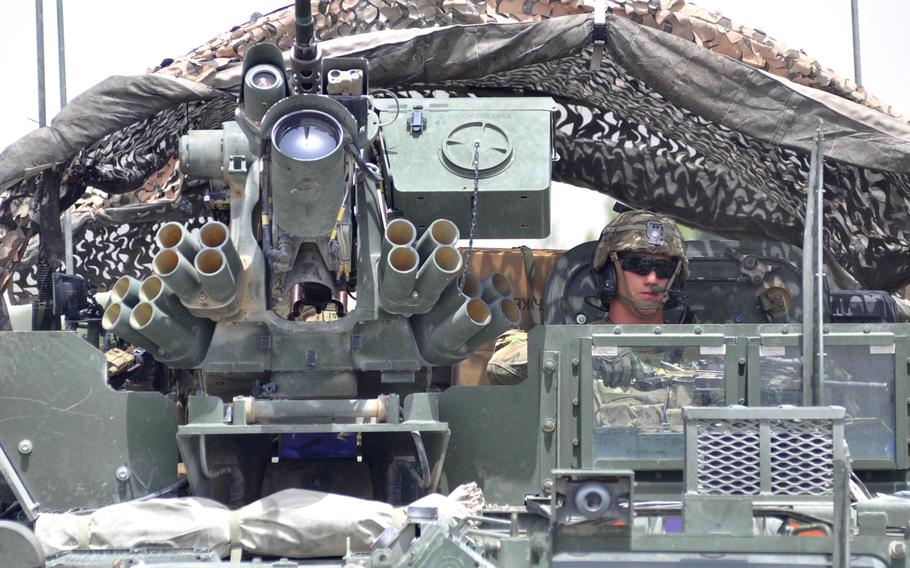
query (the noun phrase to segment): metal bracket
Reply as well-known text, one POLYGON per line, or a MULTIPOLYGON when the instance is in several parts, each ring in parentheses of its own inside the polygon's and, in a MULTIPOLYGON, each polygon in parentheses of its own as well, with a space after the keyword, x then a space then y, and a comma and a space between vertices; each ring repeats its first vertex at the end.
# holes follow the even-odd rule
POLYGON ((33 499, 23 481, 19 476, 16 470, 2 446, 0 446, 0 473, 6 481, 20 505, 27 518, 30 522, 34 522, 37 518, 39 513, 39 504, 33 499))

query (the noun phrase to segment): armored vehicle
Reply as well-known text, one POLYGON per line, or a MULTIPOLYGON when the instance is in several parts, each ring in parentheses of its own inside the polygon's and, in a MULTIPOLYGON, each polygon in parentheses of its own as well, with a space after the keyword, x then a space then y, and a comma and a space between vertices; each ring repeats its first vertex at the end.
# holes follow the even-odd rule
POLYGON ((732 36, 688 6, 618 2, 593 9, 571 3, 532 3, 511 14, 525 23, 481 23, 509 6, 433 3, 312 7, 300 0, 293 9, 266 16, 223 37, 204 49, 138 78, 112 78, 74 101, 53 123, 0 154, 1 283, 32 297, 26 331, 0 331, 0 547, 3 566, 454 566, 904 566, 910 534, 908 419, 910 335, 901 300, 888 293, 908 281, 910 132, 886 107, 756 33, 739 27, 739 61, 723 56, 732 36), (597 299, 601 276, 590 267, 595 241, 569 249, 542 275, 530 250, 516 273, 488 260, 483 238, 533 239, 550 234, 554 179, 608 193, 631 207, 655 210, 716 235, 687 243, 689 272, 664 325, 613 325, 597 299), (525 380, 492 386, 471 364, 491 341, 530 320, 525 380), (610 389, 597 369, 622 353, 634 353, 644 369, 634 388, 610 389), (60 213, 74 205, 75 269, 64 273, 60 213), (341 36, 387 26, 413 29, 341 36))

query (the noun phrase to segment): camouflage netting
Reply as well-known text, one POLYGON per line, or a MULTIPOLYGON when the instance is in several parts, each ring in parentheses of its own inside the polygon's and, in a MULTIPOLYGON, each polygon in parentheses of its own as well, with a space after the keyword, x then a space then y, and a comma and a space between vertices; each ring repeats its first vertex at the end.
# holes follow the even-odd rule
MULTIPOLYGON (((650 207, 696 226, 737 237, 766 236, 800 244, 810 149, 818 118, 825 122, 825 245, 830 268, 840 287, 896 289, 910 281, 910 206, 910 127, 890 108, 798 51, 788 51, 762 33, 743 28, 679 1, 652 2, 609 1, 608 40, 598 70, 591 71, 593 18, 579 2, 545 2, 442 0, 339 0, 318 3, 317 32, 326 55, 359 55, 369 58, 371 84, 415 96, 434 93, 552 95, 560 104, 554 179, 605 192, 631 205, 650 207)), ((293 13, 284 9, 232 30, 184 57, 166 61, 149 76, 108 79, 71 102, 48 128, 33 132, 0 154, 0 290, 12 280, 21 302, 35 294, 34 264, 39 255, 33 234, 45 235, 42 253, 53 265, 63 256, 59 212, 74 205, 76 270, 103 288, 119 273, 140 275, 150 260, 151 238, 161 221, 175 219, 202 221, 209 214, 203 203, 204 183, 184 180, 175 157, 179 136, 192 128, 212 128, 231 118, 242 56, 255 42, 273 41, 286 50, 292 42, 293 13)))

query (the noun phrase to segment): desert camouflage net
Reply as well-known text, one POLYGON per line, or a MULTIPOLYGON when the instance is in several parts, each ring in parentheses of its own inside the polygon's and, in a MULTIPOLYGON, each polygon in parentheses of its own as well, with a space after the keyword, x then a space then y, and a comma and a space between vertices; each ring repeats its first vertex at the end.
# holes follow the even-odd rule
MULTIPOLYGON (((908 200, 910 196, 910 130, 890 109, 799 52, 788 51, 759 32, 743 28, 681 2, 608 2, 608 46, 599 70, 591 72, 592 19, 589 7, 576 2, 510 2, 350 0, 318 3, 317 32, 328 55, 363 55, 371 60, 371 84, 415 96, 434 94, 514 94, 553 96, 559 104, 555 179, 609 194, 633 206, 651 208, 700 227, 740 237, 760 235, 800 243, 811 134, 817 117, 823 119, 831 134, 826 145, 826 253, 839 286, 894 289, 910 281, 908 200), (406 29, 479 22, 485 25, 406 29), (379 30, 384 33, 344 36, 379 30)), ((26 239, 35 233, 60 234, 53 217, 36 204, 54 201, 48 187, 60 187, 60 209, 71 206, 90 187, 99 188, 75 204, 78 272, 104 288, 127 260, 130 267, 150 262, 148 243, 158 222, 173 218, 202 220, 210 214, 202 200, 207 185, 185 181, 174 161, 178 137, 191 128, 213 128, 232 117, 233 95, 239 83, 239 58, 257 41, 272 41, 287 49, 292 38, 292 13, 284 9, 234 29, 177 60, 166 60, 150 76, 109 79, 73 101, 49 127, 32 133, 0 154, 0 287, 6 283, 19 258, 25 256, 13 281, 22 301, 34 294, 35 243, 26 251, 26 239)), ((59 261, 60 245, 47 238, 50 257, 59 261)))

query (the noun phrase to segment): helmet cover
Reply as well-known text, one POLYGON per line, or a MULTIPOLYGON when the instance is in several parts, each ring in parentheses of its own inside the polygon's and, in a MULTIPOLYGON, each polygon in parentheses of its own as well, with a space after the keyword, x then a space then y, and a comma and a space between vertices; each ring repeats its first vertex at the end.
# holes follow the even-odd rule
POLYGON ((603 230, 594 254, 592 265, 595 271, 600 271, 609 260, 611 252, 637 252, 665 256, 677 259, 681 263, 678 277, 684 281, 688 274, 688 261, 685 254, 685 245, 676 223, 668 217, 646 211, 636 210, 622 213, 615 217, 603 230))

